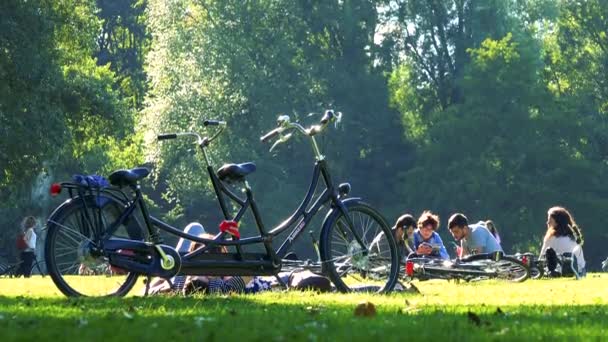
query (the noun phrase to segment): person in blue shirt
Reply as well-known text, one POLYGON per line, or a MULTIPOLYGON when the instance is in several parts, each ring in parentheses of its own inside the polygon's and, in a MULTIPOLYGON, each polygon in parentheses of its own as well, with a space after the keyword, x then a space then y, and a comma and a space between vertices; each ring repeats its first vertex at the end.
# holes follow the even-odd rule
POLYGON ((461 242, 461 251, 459 257, 464 257, 472 255, 490 253, 503 251, 499 243, 488 229, 484 225, 478 224, 468 224, 468 220, 464 214, 458 213, 452 215, 448 221, 448 228, 455 240, 461 242))
POLYGON ((439 226, 439 217, 430 211, 424 211, 419 218, 417 223, 418 227, 414 232, 413 236, 415 252, 418 255, 423 255, 445 259, 449 259, 450 258, 440 236, 436 231, 439 226))

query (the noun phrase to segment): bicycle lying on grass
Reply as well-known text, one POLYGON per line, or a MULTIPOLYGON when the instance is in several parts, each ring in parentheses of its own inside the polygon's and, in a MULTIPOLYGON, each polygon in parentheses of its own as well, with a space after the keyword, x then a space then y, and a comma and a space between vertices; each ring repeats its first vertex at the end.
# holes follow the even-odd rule
POLYGON ((482 254, 474 255, 460 259, 450 260, 445 260, 437 258, 432 258, 415 255, 410 255, 407 259, 405 266, 405 273, 407 278, 412 279, 426 280, 431 279, 439 279, 473 281, 488 279, 501 279, 516 282, 521 282, 526 280, 529 276, 529 268, 519 260, 510 256, 506 256, 501 252, 482 254))
POLYGON ((284 259, 293 244, 322 207, 328 208, 320 233, 319 262, 301 262, 301 267, 310 268, 329 277, 338 289, 344 292, 365 289, 381 292, 390 291, 396 283, 399 269, 397 248, 388 224, 378 212, 359 198, 347 198, 351 186, 347 182, 336 187, 331 177, 326 159, 321 153, 315 139, 331 122, 340 119, 333 111, 326 111, 319 124, 306 128, 284 116, 278 117, 278 127, 261 138, 263 142, 278 138, 271 149, 287 141, 295 131, 311 139, 315 160, 311 184, 301 204, 289 218, 271 230, 266 229, 246 177, 255 171, 255 163, 226 164, 215 172, 204 150, 224 131, 226 122, 207 120, 204 126, 220 128, 209 138, 193 132, 162 134, 157 139, 195 138, 204 158, 212 185, 225 220, 220 223, 220 232, 210 240, 186 233, 150 215, 146 205, 138 182, 150 173, 146 168, 116 171, 109 176, 111 187, 96 179, 86 178, 87 182, 53 184, 50 193, 59 194, 63 188, 68 190, 70 198, 58 207, 49 217, 45 251, 49 272, 56 286, 67 296, 123 296, 131 290, 139 276, 170 278, 176 275, 276 275, 282 270, 284 259), (191 252, 179 253, 173 247, 163 244, 159 230, 203 245, 191 252), (252 213, 260 235, 240 239, 239 222, 249 208, 252 213), (114 269, 109 275, 83 275, 78 271, 83 265, 90 269, 114 269), (243 246, 262 246, 264 253, 244 253, 243 246), (272 243, 280 233, 290 232, 276 250, 272 243), (228 183, 244 189, 245 197, 240 197, 228 188, 228 183), (322 177, 326 189, 313 200, 315 190, 322 177), (239 208, 235 216, 229 212, 225 197, 239 208), (222 246, 230 248, 229 254, 219 252, 222 246))
POLYGON ((513 256, 528 266, 530 270, 530 278, 535 279, 539 279, 543 277, 564 277, 573 276, 577 278, 577 279, 585 276, 586 272, 582 272, 578 270, 578 264, 576 256, 572 253, 565 253, 556 256, 555 266, 554 266, 557 273, 548 271, 549 266, 546 258, 539 258, 532 253, 518 253, 513 256))
POLYGON ((532 253, 518 253, 512 256, 519 260, 524 264, 528 266, 530 271, 530 279, 538 279, 542 277, 545 273, 545 267, 546 267, 544 259, 538 259, 538 257, 532 253))

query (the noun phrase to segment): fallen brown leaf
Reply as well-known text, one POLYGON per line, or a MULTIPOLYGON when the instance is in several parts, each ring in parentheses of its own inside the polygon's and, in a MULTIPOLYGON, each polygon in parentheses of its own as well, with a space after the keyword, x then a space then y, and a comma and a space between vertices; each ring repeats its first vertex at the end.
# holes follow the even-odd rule
POLYGON ((478 326, 481 324, 481 320, 479 316, 476 314, 470 311, 468 311, 467 314, 467 316, 470 322, 471 322, 478 326))
POLYGON ((374 304, 368 301, 367 302, 363 302, 358 304, 355 308, 354 313, 355 316, 370 317, 372 317, 376 315, 376 309, 374 304))

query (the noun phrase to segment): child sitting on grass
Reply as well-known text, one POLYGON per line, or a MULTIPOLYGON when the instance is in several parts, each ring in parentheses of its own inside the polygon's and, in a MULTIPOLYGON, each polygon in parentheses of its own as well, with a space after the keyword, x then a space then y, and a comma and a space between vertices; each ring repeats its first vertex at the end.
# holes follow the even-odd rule
POLYGON ((418 229, 415 230, 413 234, 414 246, 414 252, 418 255, 423 255, 445 259, 449 259, 450 258, 440 236, 436 231, 439 226, 439 217, 430 211, 424 211, 418 219, 418 229))

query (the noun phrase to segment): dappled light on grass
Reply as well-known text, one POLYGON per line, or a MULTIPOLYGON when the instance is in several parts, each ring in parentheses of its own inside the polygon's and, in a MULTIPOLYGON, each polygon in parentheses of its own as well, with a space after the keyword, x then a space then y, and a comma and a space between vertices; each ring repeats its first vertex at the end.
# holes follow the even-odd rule
POLYGON ((294 291, 243 295, 209 296, 197 295, 191 297, 171 296, 112 298, 84 298, 68 299, 56 292, 49 278, 13 279, 0 279, 0 322, 1 334, 9 339, 18 339, 24 327, 28 327, 28 338, 48 339, 59 336, 95 340, 138 337, 154 340, 171 339, 233 339, 242 335, 252 340, 371 339, 375 338, 398 339, 405 331, 422 339, 460 340, 513 339, 548 339, 555 335, 560 339, 596 339, 602 336, 607 314, 608 294, 605 286, 608 275, 591 274, 581 281, 566 279, 538 280, 516 284, 493 281, 460 284, 444 281, 415 282, 422 294, 393 293, 386 295, 355 293, 351 294, 303 292, 294 291), (357 315, 357 306, 366 302, 367 311, 357 315), (375 315, 370 308, 373 304, 375 315))

